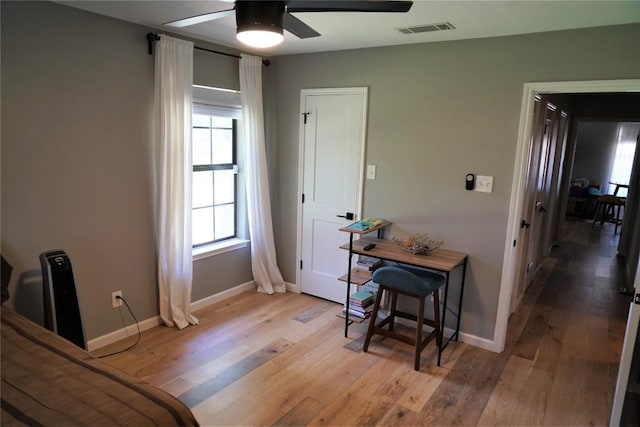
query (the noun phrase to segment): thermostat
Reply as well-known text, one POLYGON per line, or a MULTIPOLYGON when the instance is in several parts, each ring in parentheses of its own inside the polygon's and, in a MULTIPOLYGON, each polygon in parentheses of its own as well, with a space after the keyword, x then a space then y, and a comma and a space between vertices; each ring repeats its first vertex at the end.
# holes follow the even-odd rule
POLYGON ((472 190, 474 189, 475 181, 475 175, 470 173, 466 175, 466 177, 465 186, 466 190, 472 190))

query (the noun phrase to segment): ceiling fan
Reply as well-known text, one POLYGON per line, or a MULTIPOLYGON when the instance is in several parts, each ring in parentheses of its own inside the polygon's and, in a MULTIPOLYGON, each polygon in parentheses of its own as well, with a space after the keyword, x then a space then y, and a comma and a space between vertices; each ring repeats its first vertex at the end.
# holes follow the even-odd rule
POLYGON ((393 1, 371 0, 356 1, 340 0, 336 1, 322 0, 257 1, 243 0, 236 0, 233 8, 229 9, 185 18, 163 24, 172 27, 184 27, 219 19, 236 13, 237 35, 238 40, 253 47, 265 48, 277 45, 283 40, 283 29, 302 39, 320 36, 318 32, 293 15, 298 12, 380 12, 403 13, 409 11, 413 3, 412 1, 393 1))

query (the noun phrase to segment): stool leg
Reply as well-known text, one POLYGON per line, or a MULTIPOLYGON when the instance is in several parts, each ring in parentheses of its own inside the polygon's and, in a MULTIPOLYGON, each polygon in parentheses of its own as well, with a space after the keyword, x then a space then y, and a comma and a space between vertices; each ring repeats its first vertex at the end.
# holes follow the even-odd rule
POLYGON ((436 343, 438 351, 437 366, 439 367, 441 363, 442 342, 443 330, 441 329, 440 314, 439 291, 438 289, 435 289, 433 293, 433 298, 434 306, 433 305, 434 312, 434 319, 436 327, 436 343))
POLYGON ((601 203, 597 201, 594 213, 594 218, 592 224, 592 228, 594 227, 598 217, 598 213, 601 207, 601 203))
POLYGON ((391 290, 391 297, 390 316, 389 327, 389 331, 393 331, 394 329, 395 314, 396 312, 397 298, 398 294, 395 290, 391 290))
POLYGON ((379 286, 371 317, 369 322, 368 329, 363 348, 363 352, 367 352, 373 332, 379 309, 382 297, 383 291, 383 287, 379 286))
POLYGON ((614 231, 614 235, 617 234, 618 227, 620 224, 620 205, 618 205, 612 209, 616 209, 615 224, 614 231))
POLYGON ((609 215, 610 205, 608 204, 603 204, 603 210, 600 222, 601 226, 604 226, 606 219, 609 215))
POLYGON ((416 324, 415 349, 414 364, 414 370, 419 371, 420 367, 420 359, 422 343, 422 338, 424 314, 425 297, 418 297, 418 304, 416 324))

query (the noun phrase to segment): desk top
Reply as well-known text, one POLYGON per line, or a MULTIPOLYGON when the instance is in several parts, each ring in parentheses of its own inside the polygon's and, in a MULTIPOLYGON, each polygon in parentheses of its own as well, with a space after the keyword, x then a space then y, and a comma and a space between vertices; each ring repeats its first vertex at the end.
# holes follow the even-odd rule
MULTIPOLYGON (((463 264, 468 254, 439 248, 431 252, 427 255, 415 255, 407 251, 391 240, 380 239, 368 237, 364 237, 353 241, 352 253, 354 253, 421 267, 429 268, 445 272, 450 271, 459 265, 463 264), (364 246, 375 242, 375 247, 368 251, 364 251, 364 246)), ((341 249, 349 250, 349 243, 340 246, 341 249)))

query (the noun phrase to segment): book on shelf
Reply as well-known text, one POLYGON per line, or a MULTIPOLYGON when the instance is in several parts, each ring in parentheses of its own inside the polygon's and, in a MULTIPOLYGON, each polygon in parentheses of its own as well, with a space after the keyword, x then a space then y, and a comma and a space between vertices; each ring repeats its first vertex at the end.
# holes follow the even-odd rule
POLYGON ((362 220, 357 221, 347 226, 346 228, 351 230, 358 231, 365 231, 373 228, 379 225, 388 222, 384 219, 372 218, 367 218, 362 220))
MULTIPOLYGON (((372 316, 363 317, 350 313, 349 314, 349 320, 356 323, 361 323, 368 319, 368 318, 372 316)), ((336 314, 336 316, 342 318, 346 318, 346 314, 344 308, 342 311, 336 314)))
POLYGON ((350 303, 355 304, 362 306, 366 306, 372 303, 374 299, 374 295, 372 292, 365 290, 359 290, 349 297, 350 303))
MULTIPOLYGON (((373 309, 374 301, 374 294, 368 291, 358 291, 350 296, 349 301, 349 314, 352 315, 359 316, 363 318, 368 318, 371 313, 373 309)), ((347 304, 345 304, 343 310, 345 313, 347 304)))
MULTIPOLYGON (((349 310, 349 315, 350 317, 354 316, 358 318, 365 319, 369 318, 371 315, 371 311, 369 311, 365 312, 354 309, 350 307, 349 310)), ((344 316, 346 313, 346 308, 343 308, 342 313, 344 316)))
POLYGON ((374 257, 364 256, 360 255, 356 263, 359 267, 365 268, 370 271, 374 271, 375 269, 379 267, 383 264, 382 260, 374 257))
POLYGON ((371 310, 373 305, 374 305, 372 300, 367 300, 363 303, 349 301, 349 306, 350 310, 352 308, 361 311, 369 311, 371 310))
POLYGON ((370 281, 360 286, 360 290, 365 290, 371 292, 374 296, 377 294, 378 290, 378 284, 372 281, 370 281))
POLYGON ((350 307, 362 308, 363 309, 368 307, 373 304, 373 299, 367 299, 367 300, 360 302, 362 301, 354 301, 350 300, 349 305, 350 303, 350 307))

